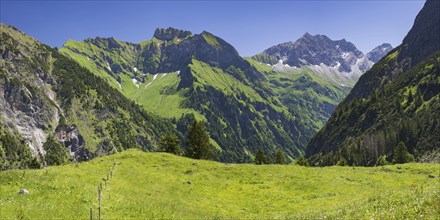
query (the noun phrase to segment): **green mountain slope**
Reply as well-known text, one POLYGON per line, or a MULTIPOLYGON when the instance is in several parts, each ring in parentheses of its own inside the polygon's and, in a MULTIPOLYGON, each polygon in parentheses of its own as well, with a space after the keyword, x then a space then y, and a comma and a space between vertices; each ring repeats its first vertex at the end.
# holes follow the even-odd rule
POLYGON ((260 71, 265 73, 276 97, 288 108, 290 113, 304 120, 302 120, 306 127, 310 127, 316 130, 320 129, 330 116, 334 109, 345 97, 349 92, 351 88, 346 86, 342 86, 339 84, 330 82, 325 79, 319 77, 309 69, 305 69, 295 72, 275 72, 272 68, 251 59, 247 59, 250 63, 260 71))
POLYGON ((94 220, 98 217, 98 199, 97 188, 100 183, 103 187, 101 201, 101 218, 106 219, 131 218, 188 219, 273 219, 277 218, 286 219, 342 218, 347 219, 385 219, 418 218, 435 219, 439 214, 439 180, 428 175, 438 176, 438 166, 434 164, 409 164, 371 168, 359 167, 338 167, 315 168, 280 165, 253 165, 221 164, 211 161, 195 160, 162 153, 146 153, 135 150, 129 150, 121 153, 96 159, 83 163, 50 167, 40 170, 13 170, 0 173, 0 211, 2 218, 38 218, 89 219, 91 207, 94 220), (107 178, 108 171, 113 171, 109 181, 106 185, 101 178, 107 178), (26 195, 16 194, 21 189, 27 189, 30 193, 26 195))
POLYGON ((1 56, 0 89, 0 100, 2 104, 0 123, 0 168, 4 169, 35 166, 39 163, 54 163, 48 159, 55 155, 59 161, 70 160, 80 161, 104 154, 121 151, 126 148, 137 147, 146 150, 156 149, 160 134, 168 131, 174 132, 175 128, 170 120, 166 120, 147 113, 132 101, 128 99, 107 83, 93 74, 85 68, 51 48, 42 44, 13 27, 1 24, 1 39, 0 52, 1 56), (58 141, 61 145, 49 145, 58 141), (54 139, 59 140, 54 142, 48 142, 54 139))
POLYGON ((303 154, 306 145, 312 136, 329 116, 335 107, 348 92, 348 88, 329 83, 304 71, 296 74, 286 74, 269 71, 262 65, 252 60, 241 58, 233 47, 223 40, 207 32, 195 35, 169 27, 168 29, 157 29, 153 38, 138 44, 134 44, 110 38, 87 39, 82 42, 69 41, 59 50, 82 64, 96 75, 107 80, 127 97, 141 105, 148 111, 175 120, 179 131, 185 132, 180 123, 194 117, 205 122, 213 145, 220 149, 218 159, 229 162, 249 162, 258 148, 263 148, 267 154, 273 156, 277 148, 282 148, 291 158, 303 154))
POLYGON ((385 155, 390 162, 394 158, 393 150, 400 142, 404 143, 410 152, 414 154, 417 160, 438 162, 440 157, 440 140, 438 134, 440 134, 440 66, 440 44, 438 40, 440 35, 438 27, 440 23, 440 1, 427 1, 416 19, 413 27, 403 41, 402 45, 392 51, 375 65, 371 70, 364 74, 344 101, 337 108, 325 126, 309 143, 306 153, 310 160, 317 165, 330 165, 342 160, 355 165, 374 165, 379 156, 385 155))

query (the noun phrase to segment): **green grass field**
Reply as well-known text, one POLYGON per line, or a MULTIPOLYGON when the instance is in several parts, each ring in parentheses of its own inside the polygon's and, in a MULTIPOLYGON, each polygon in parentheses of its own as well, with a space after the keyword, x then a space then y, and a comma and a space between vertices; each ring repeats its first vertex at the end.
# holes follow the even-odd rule
POLYGON ((194 160, 163 153, 145 153, 134 149, 119 154, 95 159, 88 162, 63 166, 49 167, 39 170, 18 170, 4 171, 0 173, 0 218, 79 219, 89 219, 89 209, 93 208, 94 218, 97 218, 97 187, 109 170, 116 163, 112 178, 102 192, 102 219, 116 218, 197 219, 294 219, 325 218, 364 219, 438 219, 440 215, 440 191, 439 164, 409 164, 367 168, 363 167, 335 167, 313 168, 290 165, 279 165, 223 164, 210 161, 194 160), (29 190, 30 194, 18 196, 17 192, 23 188, 29 190), (428 178, 432 174, 437 178, 428 178))

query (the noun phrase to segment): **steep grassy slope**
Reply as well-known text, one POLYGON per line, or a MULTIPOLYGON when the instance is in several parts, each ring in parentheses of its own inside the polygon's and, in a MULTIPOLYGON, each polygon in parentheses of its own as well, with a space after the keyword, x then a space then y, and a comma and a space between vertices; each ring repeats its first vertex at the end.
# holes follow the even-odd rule
POLYGON ((390 162, 394 158, 393 150, 402 141, 418 161, 440 161, 440 102, 440 43, 438 42, 440 31, 437 27, 440 25, 440 1, 427 1, 417 17, 412 28, 404 39, 402 45, 396 48, 383 58, 361 77, 351 92, 333 114, 323 129, 312 139, 307 148, 306 155, 317 165, 331 165, 340 160, 357 165, 374 165, 379 156, 385 155, 390 162))
POLYGON ((219 160, 230 162, 250 162, 252 153, 256 152, 260 147, 268 154, 272 156, 277 148, 281 148, 290 156, 296 156, 302 153, 302 146, 307 140, 305 136, 295 136, 294 133, 300 133, 300 129, 308 129, 299 124, 299 119, 291 116, 288 111, 276 97, 271 96, 268 92, 271 92, 270 87, 256 83, 249 83, 249 79, 237 80, 233 74, 243 75, 243 70, 232 67, 225 70, 213 67, 201 61, 193 60, 189 66, 186 74, 190 73, 192 82, 186 94, 186 99, 181 105, 187 107, 194 109, 204 115, 207 120, 207 127, 211 137, 218 143, 223 150, 219 156, 219 160))
POLYGON ((291 165, 247 165, 227 164, 198 160, 194 160, 161 153, 146 153, 135 150, 129 150, 122 153, 95 159, 87 162, 56 167, 49 167, 42 170, 13 170, 0 173, 0 212, 2 218, 62 218, 89 219, 89 208, 93 209, 94 218, 97 218, 97 185, 103 183, 102 200, 102 215, 103 219, 114 218, 207 219, 220 218, 246 219, 327 218, 366 219, 390 219, 413 218, 433 219, 439 216, 440 205, 439 174, 438 164, 410 164, 370 168, 354 167, 340 167, 310 168, 291 165), (103 180, 114 163, 116 164, 109 182, 105 187, 103 180), (30 191, 29 195, 18 195, 17 191, 24 188, 30 191), (427 178, 434 174, 437 178, 427 178))
POLYGON ((265 73, 269 81, 269 84, 275 95, 288 109, 291 114, 302 119, 304 126, 312 129, 313 134, 322 127, 336 107, 345 97, 349 92, 351 88, 347 86, 343 86, 337 83, 330 82, 318 76, 309 69, 305 68, 295 72, 275 72, 271 67, 251 59, 247 59, 253 66, 261 72, 265 73))

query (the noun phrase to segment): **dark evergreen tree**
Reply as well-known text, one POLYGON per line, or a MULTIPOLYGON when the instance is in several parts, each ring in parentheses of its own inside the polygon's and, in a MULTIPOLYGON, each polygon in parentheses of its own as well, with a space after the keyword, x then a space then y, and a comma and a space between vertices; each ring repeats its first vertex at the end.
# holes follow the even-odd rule
POLYGON ((169 132, 167 133, 161 137, 160 145, 162 150, 168 153, 176 154, 177 155, 181 155, 182 151, 179 145, 180 143, 180 142, 177 136, 169 132))
POLYGON ((205 129, 203 122, 201 121, 194 120, 194 121, 186 135, 186 140, 187 150, 186 155, 189 157, 196 159, 212 159, 213 155, 213 151, 209 142, 209 136, 205 129))
POLYGON ((414 98, 413 97, 412 91, 410 89, 407 102, 408 107, 411 103, 412 103, 414 98))
POLYGON ((0 141, 0 169, 1 171, 6 164, 6 155, 3 149, 2 144, 0 141))
POLYGON ((34 157, 28 161, 28 168, 33 169, 41 169, 43 167, 38 158, 36 157, 34 157))
POLYGON ((275 156, 275 163, 280 164, 286 164, 286 157, 284 153, 281 149, 278 148, 276 151, 275 156))
POLYGON ((45 160, 48 166, 49 165, 60 165, 65 164, 69 162, 71 158, 67 150, 64 146, 59 143, 53 135, 49 135, 46 141, 43 145, 44 150, 46 151, 45 160))
POLYGON ((408 150, 406 146, 403 142, 400 142, 396 148, 394 149, 393 158, 393 164, 401 164, 405 163, 412 162, 414 161, 414 157, 408 150))
POLYGON ((32 154, 29 147, 24 140, 1 124, 0 125, 0 170, 10 169, 27 168, 29 162, 32 158, 32 154))
POLYGON ((260 148, 259 148, 256 153, 254 161, 255 161, 255 164, 259 165, 263 164, 267 164, 268 163, 267 158, 262 149, 260 148))

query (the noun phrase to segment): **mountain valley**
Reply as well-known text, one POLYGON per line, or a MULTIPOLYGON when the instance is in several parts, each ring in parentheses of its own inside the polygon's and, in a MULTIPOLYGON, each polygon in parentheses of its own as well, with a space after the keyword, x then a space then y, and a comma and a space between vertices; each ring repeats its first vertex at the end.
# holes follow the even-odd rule
POLYGON ((440 215, 440 32, 440 0, 427 0, 415 19, 400 45, 391 37, 409 15, 405 14, 415 2, 368 2, 329 2, 319 2, 319 15, 313 3, 302 1, 285 2, 267 16, 253 17, 254 9, 269 12, 272 2, 241 2, 247 9, 231 7, 232 2, 184 2, 185 7, 179 7, 180 2, 133 2, 73 2, 47 2, 51 12, 37 4, 9 1, 1 3, 0 44, 0 219, 292 219, 438 219, 440 215), (329 31, 327 35, 306 33, 294 41, 277 44, 252 56, 241 57, 240 37, 256 49, 263 36, 286 36, 288 27, 300 34, 306 31, 302 25, 306 25, 308 31, 329 31), (160 26, 156 21, 200 31, 196 33, 171 27, 154 29, 150 39, 140 38, 131 42, 120 40, 160 26), (238 26, 248 32, 253 24, 260 30, 269 22, 271 28, 252 36, 239 36, 238 26), (352 9, 361 5, 367 8, 374 4, 374 13, 364 17, 362 11, 352 9), (204 30, 206 26, 219 31, 226 24, 227 32, 218 32, 224 39, 204 30), (357 45, 345 39, 334 40, 327 36, 353 36, 357 45), (104 33, 136 32, 114 37, 102 37, 104 33), (368 53, 357 48, 371 48, 384 40, 393 44, 381 43, 368 53), (46 28, 51 31, 49 37, 63 40, 57 44, 47 38, 46 28), (38 21, 41 16, 45 18, 43 35, 38 21), (378 4, 387 9, 385 15, 379 14, 378 4), (294 14, 281 13, 285 8, 294 9, 294 14), (59 20, 63 23, 55 33, 53 27, 59 20), (382 30, 358 37, 366 30, 382 30), (135 9, 150 10, 146 17, 135 9), (301 9, 313 16, 312 24, 301 9), (278 19, 295 15, 289 22, 278 19), (229 13, 213 13, 224 8, 229 13), (100 9, 113 9, 99 15, 100 9), (336 20, 340 26, 329 25, 336 20), (74 10, 74 20, 68 16, 74 10))

